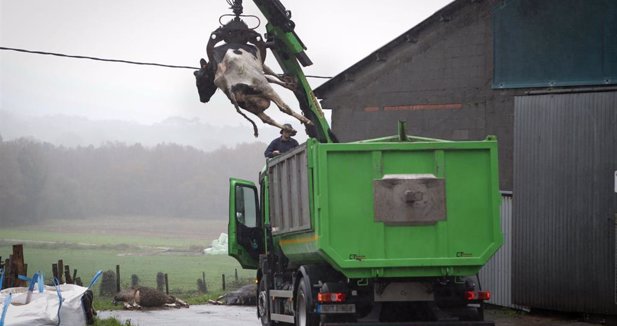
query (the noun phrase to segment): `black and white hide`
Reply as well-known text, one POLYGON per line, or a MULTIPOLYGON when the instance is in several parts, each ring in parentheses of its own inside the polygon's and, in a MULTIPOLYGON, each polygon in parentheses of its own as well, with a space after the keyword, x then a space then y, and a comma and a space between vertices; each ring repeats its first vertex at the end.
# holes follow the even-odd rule
POLYGON ((287 105, 273 89, 270 83, 274 83, 293 90, 294 86, 292 82, 283 81, 269 68, 263 63, 257 48, 251 45, 237 44, 227 44, 214 48, 213 56, 208 63, 203 57, 200 61, 201 68, 194 73, 200 101, 204 103, 208 102, 217 89, 221 89, 229 99, 239 113, 252 123, 255 137, 259 136, 258 131, 254 122, 241 112, 240 108, 252 113, 261 119, 265 123, 285 130, 285 127, 264 113, 273 101, 280 110, 294 117, 306 125, 312 125, 311 121, 302 115, 295 112, 287 105))

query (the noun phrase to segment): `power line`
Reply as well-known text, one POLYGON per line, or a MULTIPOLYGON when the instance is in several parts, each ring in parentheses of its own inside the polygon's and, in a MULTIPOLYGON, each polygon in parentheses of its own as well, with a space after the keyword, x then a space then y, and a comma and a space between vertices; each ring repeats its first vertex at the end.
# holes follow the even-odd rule
POLYGON ((132 64, 139 65, 143 65, 156 66, 170 68, 195 69, 199 69, 199 67, 183 66, 154 63, 141 62, 124 60, 102 58, 86 56, 64 54, 40 51, 3 47, 0 47, 0 50, 4 50, 20 52, 28 53, 33 54, 48 55, 62 57, 81 59, 86 59, 98 61, 110 62, 132 64))
MULTIPOLYGON (((0 50, 11 51, 33 54, 46 55, 62 57, 80 59, 86 59, 98 61, 120 63, 139 65, 155 66, 168 68, 191 69, 196 70, 200 69, 199 67, 185 66, 163 64, 157 63, 153 63, 133 61, 116 59, 111 59, 95 57, 57 53, 41 51, 28 50, 24 49, 4 47, 0 47, 0 50)), ((331 77, 322 76, 306 75, 306 77, 311 78, 317 78, 330 79, 331 77)))

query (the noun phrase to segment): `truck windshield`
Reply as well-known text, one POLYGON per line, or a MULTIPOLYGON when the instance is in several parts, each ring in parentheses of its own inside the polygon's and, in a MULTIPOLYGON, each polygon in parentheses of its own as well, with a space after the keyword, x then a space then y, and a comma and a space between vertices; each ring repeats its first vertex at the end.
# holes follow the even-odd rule
POLYGON ((237 185, 235 189, 236 197, 236 218, 238 222, 248 227, 257 227, 257 217, 256 196, 255 189, 252 187, 237 185))

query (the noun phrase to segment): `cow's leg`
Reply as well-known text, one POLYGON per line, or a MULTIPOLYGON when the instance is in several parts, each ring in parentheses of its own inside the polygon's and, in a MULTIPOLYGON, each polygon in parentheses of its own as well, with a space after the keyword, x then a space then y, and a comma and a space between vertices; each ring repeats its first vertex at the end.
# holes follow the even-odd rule
POLYGON ((264 74, 269 75, 276 75, 274 76, 278 75, 268 66, 264 64, 263 63, 263 68, 264 74))
POLYGON ((189 304, 182 300, 181 299, 175 298, 175 303, 179 305, 180 307, 184 307, 188 308, 189 306, 189 304))
POLYGON ((292 80, 286 81, 279 77, 282 75, 277 74, 270 68, 264 64, 263 67, 264 75, 268 82, 276 84, 284 87, 294 92, 297 87, 297 83, 294 81, 292 76, 292 80))
POLYGON ((272 90, 273 91, 267 92, 264 94, 269 97, 279 108, 281 111, 294 117, 303 123, 307 125, 313 125, 313 123, 307 118, 299 114, 294 111, 272 90))
POLYGON ((284 129, 284 126, 278 123, 270 117, 263 112, 255 114, 265 123, 282 129, 284 129))
POLYGON ((236 109, 236 111, 251 123, 253 127, 254 131, 254 136, 258 138, 258 130, 256 124, 241 111, 237 101, 235 93, 231 91, 231 88, 227 93, 229 98, 236 109))
POLYGON ((276 76, 274 75, 264 75, 267 81, 271 83, 279 85, 289 89, 293 91, 292 85, 281 80, 276 76))

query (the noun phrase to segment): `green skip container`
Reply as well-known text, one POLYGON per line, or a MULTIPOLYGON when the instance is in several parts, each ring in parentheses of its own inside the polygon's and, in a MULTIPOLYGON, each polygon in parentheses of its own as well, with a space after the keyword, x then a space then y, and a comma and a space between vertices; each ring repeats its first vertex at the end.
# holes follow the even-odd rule
POLYGON ((396 136, 351 143, 320 143, 312 139, 289 153, 269 161, 261 176, 264 214, 266 221, 272 226, 273 244, 289 261, 289 268, 310 263, 328 263, 350 279, 375 278, 462 276, 475 275, 500 247, 503 242, 500 225, 500 198, 498 176, 497 141, 492 135, 481 141, 449 141, 408 136, 396 136))

